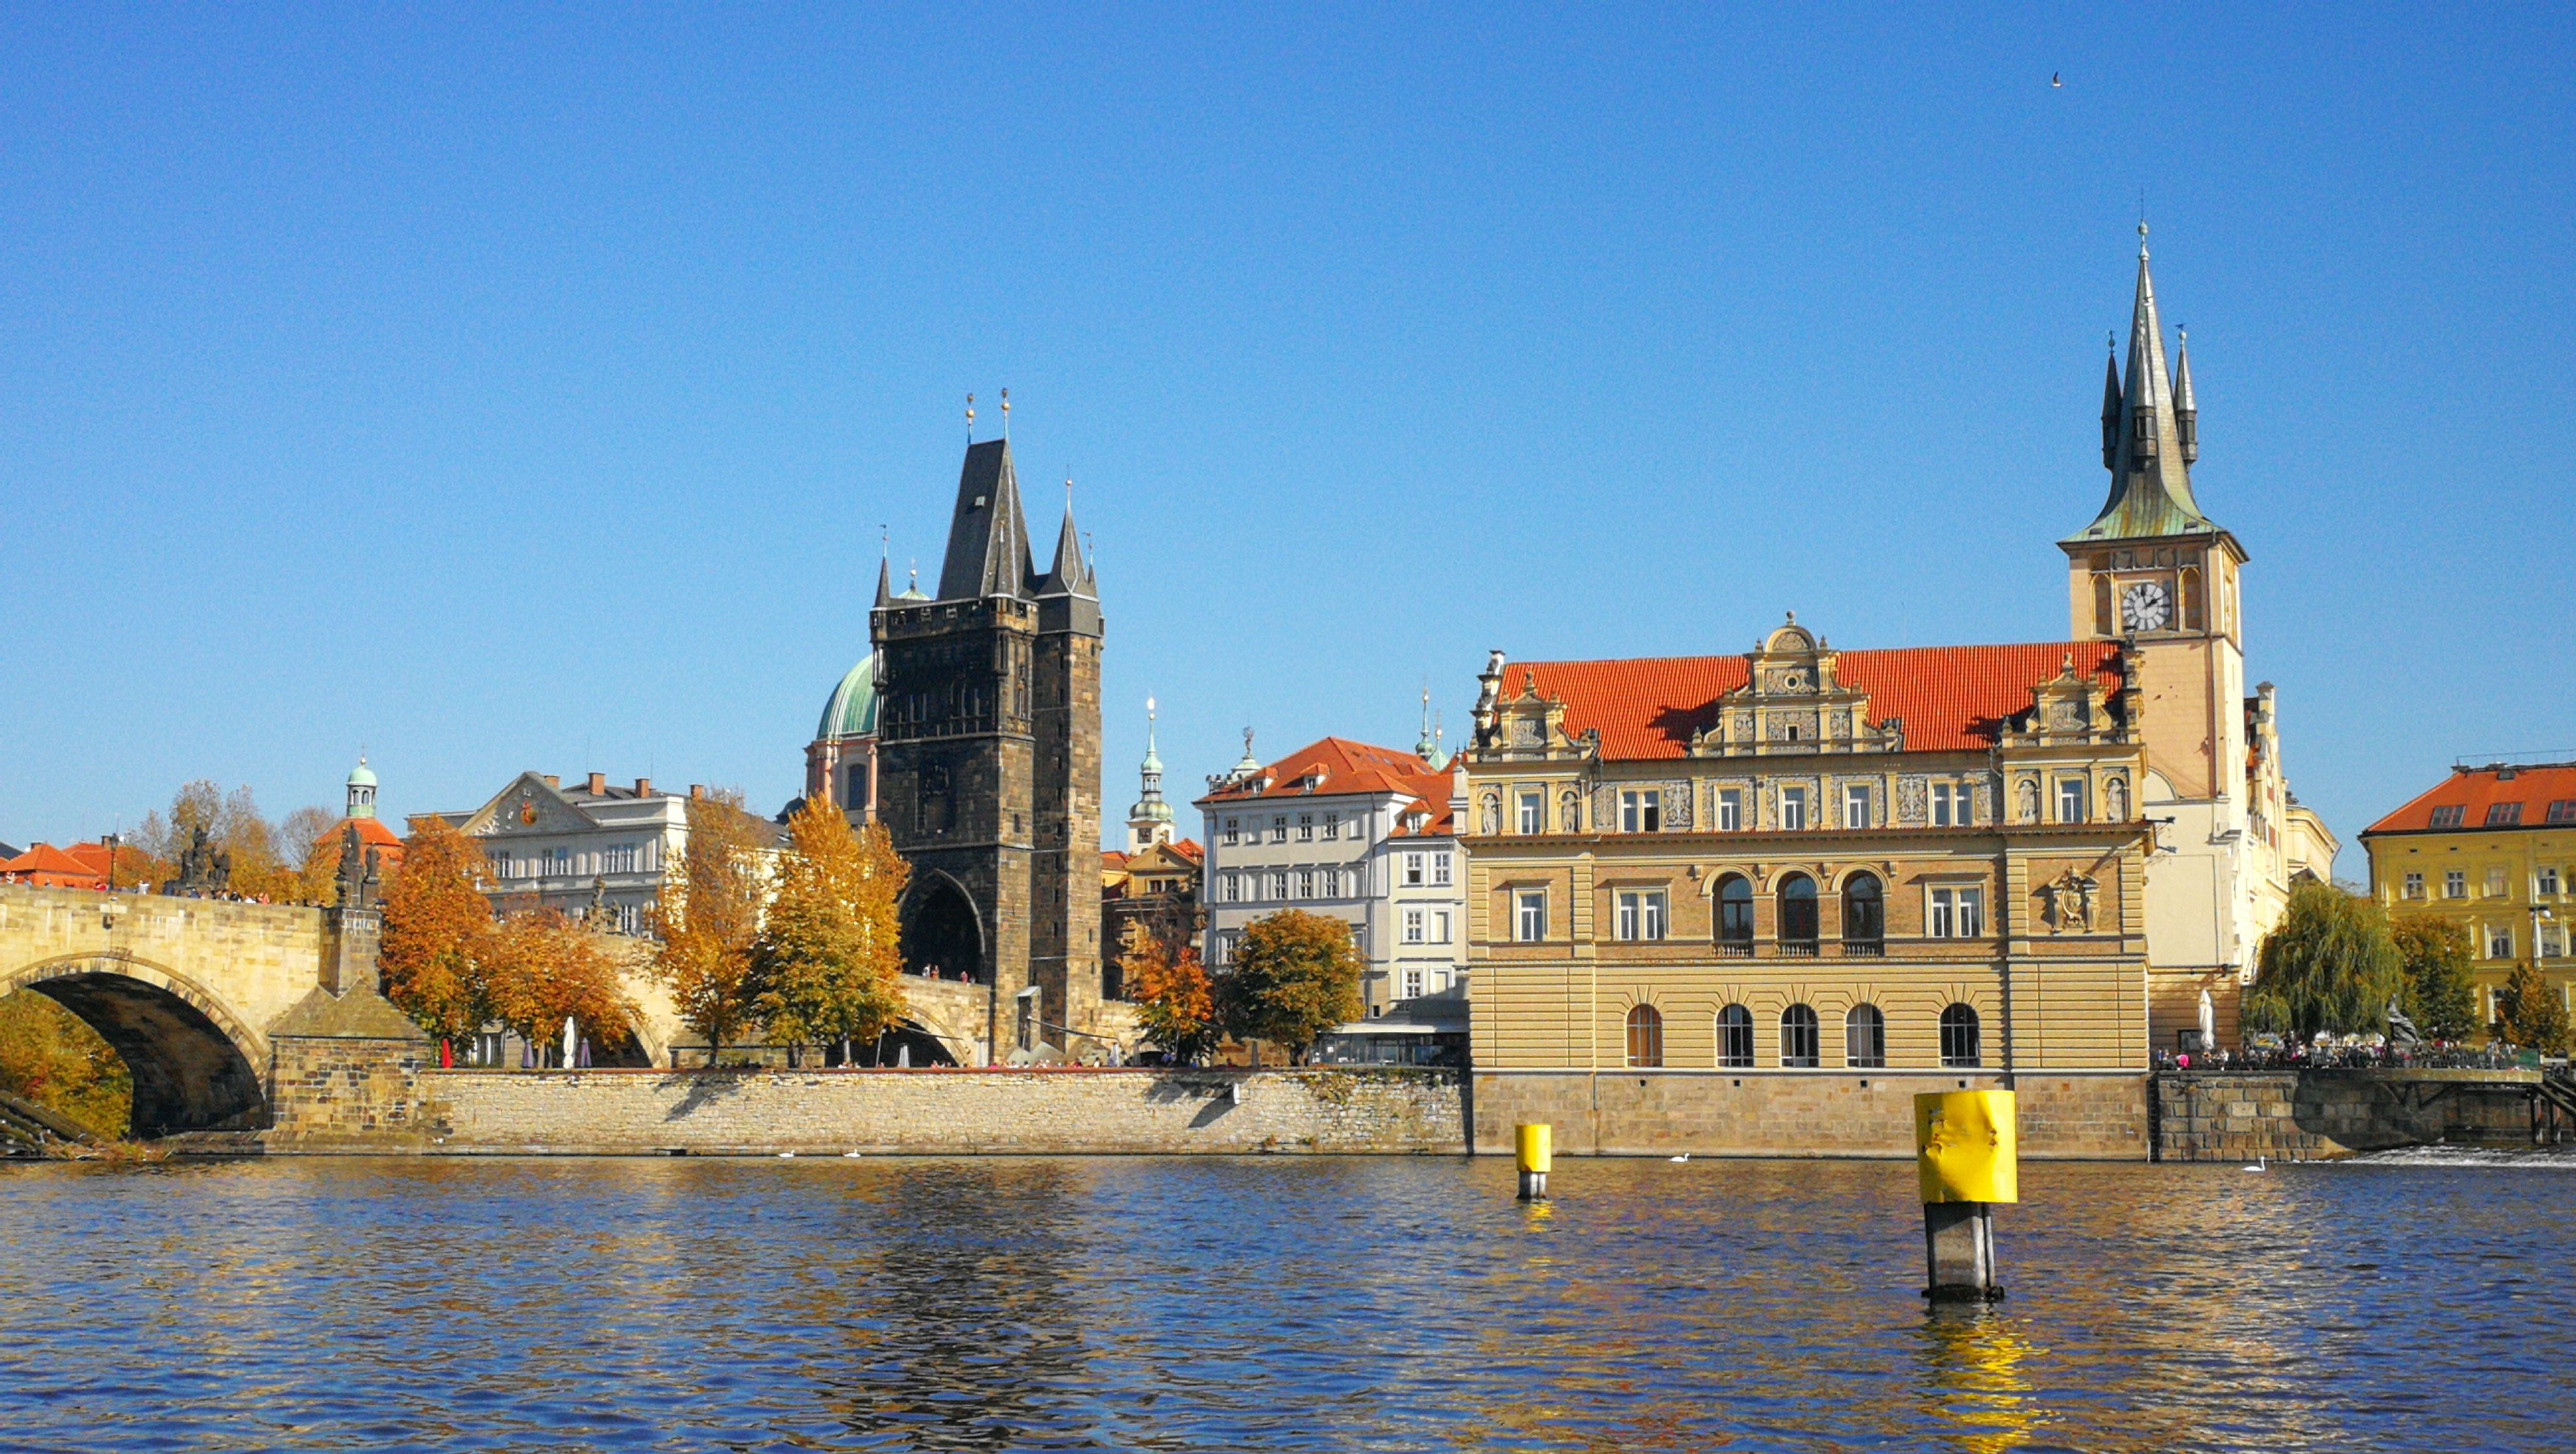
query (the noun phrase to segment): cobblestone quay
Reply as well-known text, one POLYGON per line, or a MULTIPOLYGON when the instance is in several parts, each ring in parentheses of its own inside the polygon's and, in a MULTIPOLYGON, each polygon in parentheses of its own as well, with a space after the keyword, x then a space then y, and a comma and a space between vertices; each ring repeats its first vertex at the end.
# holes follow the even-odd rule
POLYGON ((2164 1071, 2153 1078, 2152 1113, 2156 1160, 2168 1161, 2327 1160, 2364 1152, 2419 1145, 2526 1146, 2532 1141, 2531 1102, 2540 1077, 2537 1071, 2502 1069, 2388 1069, 2287 1071, 2164 1071))
POLYGON ((1453 1071, 1316 1069, 1247 1072, 1060 1069, 1037 1071, 952 1070, 754 1071, 425 1071, 420 1078, 432 1153, 653 1155, 1032 1154, 1464 1153, 1468 1150, 1463 1079, 1453 1071))

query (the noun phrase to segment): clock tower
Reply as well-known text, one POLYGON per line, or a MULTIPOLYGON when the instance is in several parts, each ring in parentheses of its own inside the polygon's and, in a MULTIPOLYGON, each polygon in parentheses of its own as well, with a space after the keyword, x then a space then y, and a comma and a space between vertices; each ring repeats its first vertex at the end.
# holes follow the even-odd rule
POLYGON ((2198 456, 2197 420, 2186 346, 2168 371, 2142 225, 2134 307, 2125 371, 2116 359, 2107 364, 2102 419, 2102 459, 2111 476, 2108 496, 2094 522, 2059 543, 2069 558, 2071 633, 2076 640, 2121 640, 2133 647, 2144 679, 2148 765, 2178 796, 2196 801, 2223 798, 2231 793, 2230 764, 2241 777, 2243 674, 2238 575, 2247 556, 2233 536, 2199 511, 2189 473, 2198 456))

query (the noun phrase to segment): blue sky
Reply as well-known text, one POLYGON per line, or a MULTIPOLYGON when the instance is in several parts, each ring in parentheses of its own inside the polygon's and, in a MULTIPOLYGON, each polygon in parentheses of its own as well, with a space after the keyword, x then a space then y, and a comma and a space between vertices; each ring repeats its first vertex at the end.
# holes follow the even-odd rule
POLYGON ((2009 12, 1130 10, 165 10, 8 6, 0 21, 0 838, 65 840, 133 821, 190 777, 250 783, 270 811, 327 802, 363 743, 395 813, 478 803, 518 769, 741 785, 766 808, 791 796, 822 699, 863 647, 881 526, 934 577, 972 390, 987 434, 1006 384, 1030 507, 1049 537, 1069 472, 1104 582, 1110 809, 1131 798, 1149 692, 1179 796, 1235 759, 1246 724, 1270 753, 1327 733, 1408 743, 1426 678, 1456 739, 1485 649, 1531 658, 1742 651, 1787 608, 1847 647, 2050 639, 2066 633, 2063 536, 2103 495, 2096 422, 2105 332, 2125 326, 2142 191, 2167 322, 2192 329, 2204 507, 2246 543, 2249 671, 2280 686, 2293 785, 2346 838, 2468 754, 2576 748, 2567 562, 2576 520, 2565 394, 2576 241, 2568 12, 2140 7, 2009 12))

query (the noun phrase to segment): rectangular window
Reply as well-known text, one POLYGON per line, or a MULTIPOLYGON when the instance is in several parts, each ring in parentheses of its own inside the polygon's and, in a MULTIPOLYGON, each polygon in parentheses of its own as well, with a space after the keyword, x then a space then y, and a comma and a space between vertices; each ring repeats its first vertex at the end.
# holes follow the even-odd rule
POLYGON ((1405 998, 1419 998, 1424 992, 1423 972, 1419 969, 1408 968, 1404 973, 1403 986, 1403 994, 1405 998))
POLYGON ((1845 788, 1843 826, 1847 829, 1865 829, 1871 826, 1871 793, 1868 786, 1860 784, 1847 784, 1845 788))
POLYGON ((2484 819, 2484 827, 2504 827, 2517 826, 2521 823, 2522 804, 2518 802, 2489 804, 2484 819))
POLYGON ((1970 787, 1966 784, 1936 783, 1931 785, 1931 825, 1938 827, 1967 827, 1973 824, 1970 787))
POLYGON ((1546 895, 1545 890, 1522 890, 1515 893, 1514 937, 1516 941, 1527 943, 1544 941, 1547 932, 1546 895))
POLYGON ((1231 964, 1235 956, 1234 951, 1238 936, 1232 932, 1215 936, 1213 943, 1215 961, 1219 966, 1231 964))
POLYGON ((2447 829, 2461 827, 2464 815, 2464 807, 2460 805, 2443 805, 2432 809, 2429 827, 2436 829, 2447 829))
POLYGON ((2079 823, 2087 821, 2087 785, 2084 779, 2076 777, 2060 778, 2057 788, 2057 820, 2062 823, 2079 823))
POLYGON ((1235 846, 1239 840, 1239 818, 1228 817, 1223 820, 1221 834, 1221 843, 1226 846, 1235 846))
POLYGON ((1323 815, 1322 824, 1322 837, 1327 840, 1336 840, 1339 835, 1338 814, 1328 812, 1323 815))
POLYGON ((2487 897, 2497 898, 2506 897, 2506 870, 2499 866, 2490 866, 2486 876, 2485 893, 2487 897))
POLYGON ((1538 790, 1524 790, 1518 796, 1518 831, 1523 834, 1537 834, 1543 831, 1543 796, 1538 790))
POLYGON ((1626 941, 1657 941, 1663 939, 1666 919, 1666 896, 1662 891, 1622 890, 1615 894, 1616 938, 1626 941))
POLYGON ((1979 888, 1934 887, 1929 892, 1930 901, 1927 917, 1928 937, 1964 939, 1982 937, 1982 894, 1979 888))
POLYGON ((2513 934, 2509 927, 2490 927, 2487 933, 2487 958, 2500 960, 2513 958, 2513 934))
POLYGON ((1297 836, 1299 841, 1313 841, 1315 829, 1315 816, 1309 812, 1298 816, 1297 836))
POLYGON ((1284 815, 1279 815, 1274 818, 1270 839, 1274 843, 1283 843, 1288 841, 1288 818, 1284 815))
POLYGON ((2559 870, 2554 867, 2543 867, 2538 869, 2535 890, 2538 896, 2555 896, 2559 891, 2559 870))
POLYGON ((1315 875, 1312 869, 1301 869, 1296 872, 1297 899, 1311 899, 1315 897, 1315 875))
POLYGON ((2411 900, 2422 900, 2425 896, 2425 885, 2423 875, 2419 872, 2409 872, 2404 877, 2404 898, 2411 900))
POLYGON ((2444 886, 2446 899, 2463 899, 2467 898, 2466 876, 2465 871, 2459 870, 2446 871, 2444 886))
POLYGON ((1231 872, 1218 875, 1215 886, 1217 903, 1236 903, 1236 877, 1231 872))
POLYGON ((1452 912, 1446 908, 1433 911, 1434 942, 1442 944, 1451 943, 1453 928, 1452 912))
POLYGON ((1779 806, 1780 827, 1784 830, 1793 831, 1804 830, 1807 825, 1807 795, 1804 787, 1783 787, 1780 791, 1779 806))
POLYGON ((1432 855, 1433 883, 1437 886, 1449 886, 1452 882, 1452 865, 1450 853, 1439 852, 1432 855))
POLYGON ((1354 817, 1348 824, 1348 836, 1355 840, 1365 841, 1368 836, 1369 815, 1363 814, 1354 817))
POLYGON ((1273 870, 1269 876, 1269 897, 1274 901, 1284 901, 1288 896, 1289 877, 1287 870, 1273 870))
POLYGON ((1424 884, 1426 871, 1426 855, 1421 852, 1408 852, 1404 855, 1403 872, 1403 881, 1408 886, 1420 886, 1424 884))
POLYGON ((2553 800, 2549 805, 2546 814, 2546 822, 2551 825, 2576 824, 2576 799, 2553 800))
POLYGON ((1418 908, 1406 908, 1403 912, 1402 928, 1404 944, 1415 945, 1426 943, 1427 917, 1425 910, 1418 908))
POLYGON ((1720 789, 1716 796, 1716 824, 1718 831, 1734 832, 1742 829, 1742 817, 1743 795, 1740 789, 1720 789))
POLYGON ((1619 793, 1620 831, 1624 833, 1646 833, 1660 831, 1660 794, 1657 789, 1623 790, 1619 793))

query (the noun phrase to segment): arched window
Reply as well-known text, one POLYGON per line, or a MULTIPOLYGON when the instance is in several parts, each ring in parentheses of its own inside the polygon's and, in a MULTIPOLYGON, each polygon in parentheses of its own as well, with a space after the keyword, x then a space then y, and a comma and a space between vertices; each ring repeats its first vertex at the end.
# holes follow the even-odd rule
POLYGON ((2200 630, 2204 628, 2205 614, 2205 593, 2201 570, 2187 567, 2181 574, 2181 593, 2182 627, 2187 630, 2200 630))
POLYGON ((2093 590, 2095 635, 2107 637, 2114 634, 2115 620, 2113 601, 2113 582, 2109 575, 2096 573, 2093 578, 2093 590))
POLYGON ((1954 1002, 1940 1013, 1939 1032, 1941 1063, 1946 1067, 1974 1068, 1982 1065, 1979 1017, 1971 1006, 1954 1002))
POLYGON ((1793 955, 1814 955, 1817 951, 1819 928, 1817 886, 1813 879, 1803 874, 1790 874, 1782 880, 1777 890, 1778 930, 1781 952, 1793 955))
POLYGON ((1754 935, 1754 912, 1753 889, 1749 880, 1739 875, 1728 875, 1720 881, 1715 896, 1717 907, 1717 940, 1722 952, 1744 955, 1751 954, 1754 935))
POLYGON ((1627 1065, 1632 1068, 1660 1068, 1663 1063, 1663 1022, 1659 1011, 1652 1005, 1640 1004, 1631 1009, 1626 1018, 1627 1046, 1627 1065))
POLYGON ((1755 1065, 1754 1026, 1750 1011, 1739 1003, 1725 1006, 1717 1018, 1718 1065, 1723 1068, 1751 1068, 1755 1065))
POLYGON ((1847 879, 1842 891, 1842 934, 1843 952, 1848 955, 1875 955, 1883 952, 1884 928, 1884 895, 1880 880, 1873 874, 1861 872, 1847 879))
POLYGON ((1846 1016, 1846 1063, 1854 1068, 1879 1068, 1885 1065, 1885 1031, 1883 1014, 1875 1006, 1864 1003, 1853 1007, 1846 1016))
POLYGON ((1804 1004, 1795 1004, 1783 1011, 1780 1022, 1781 1036, 1780 1064, 1785 1067, 1814 1068, 1820 1064, 1820 1023, 1816 1011, 1804 1004))

